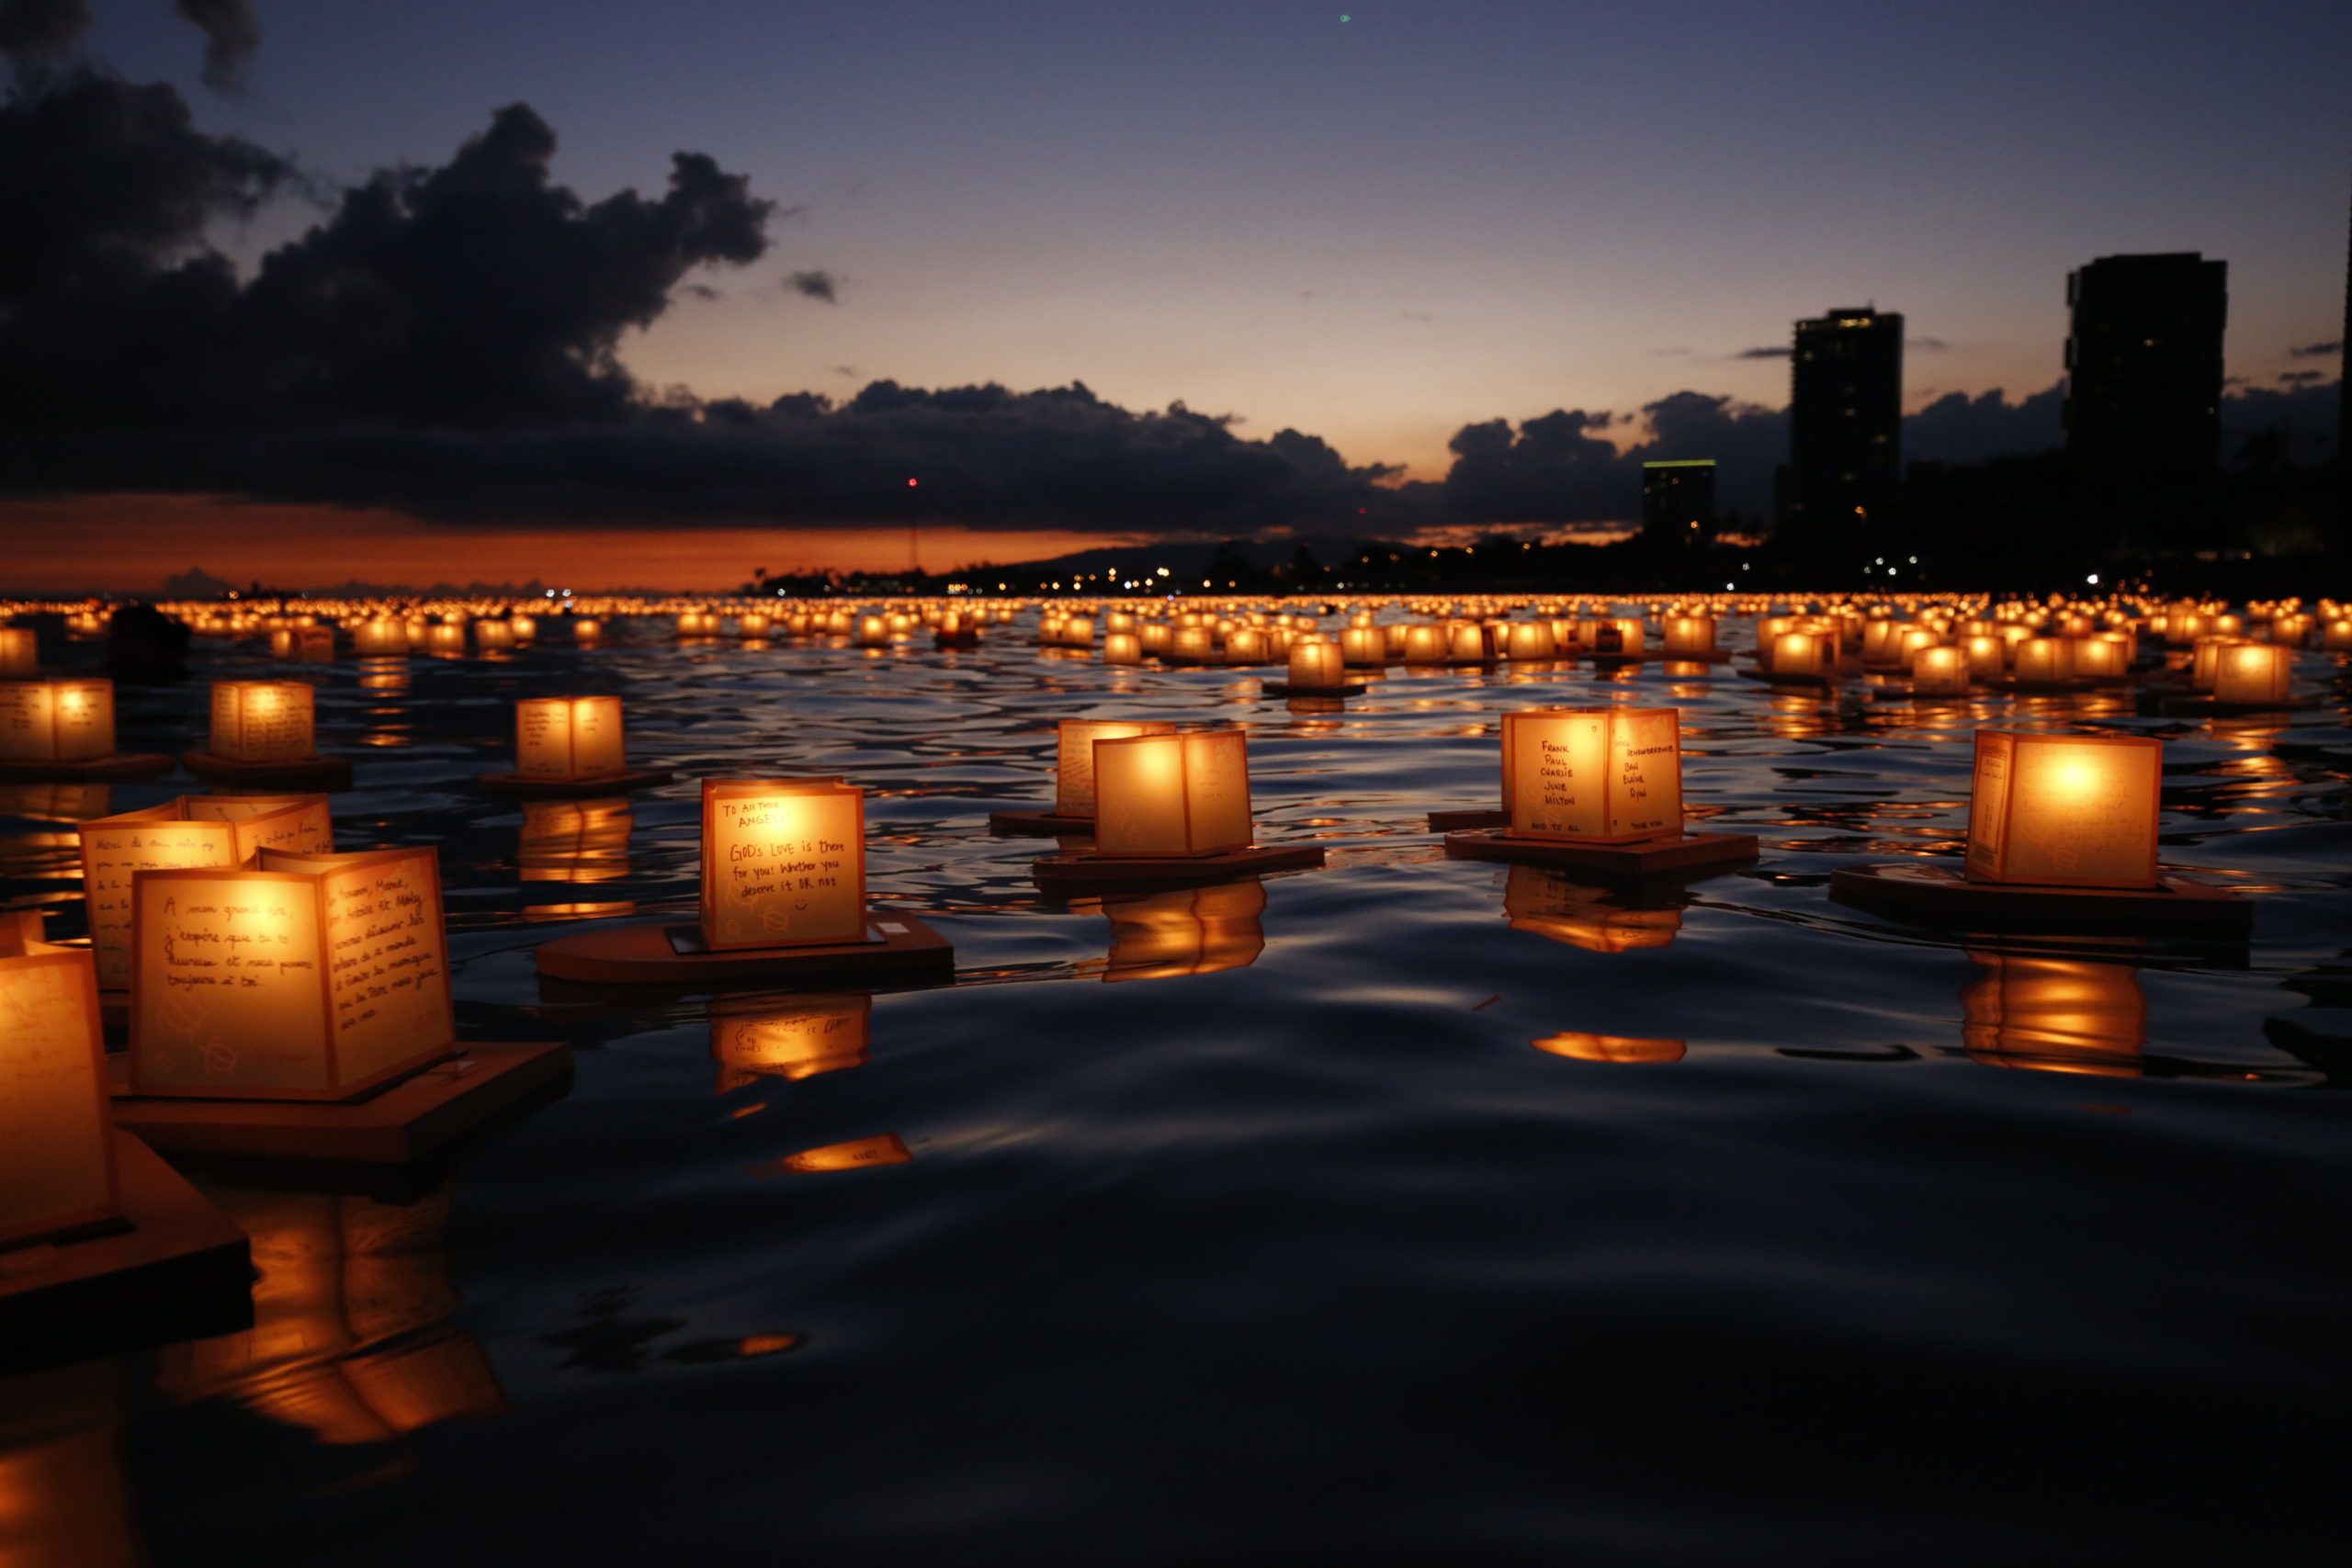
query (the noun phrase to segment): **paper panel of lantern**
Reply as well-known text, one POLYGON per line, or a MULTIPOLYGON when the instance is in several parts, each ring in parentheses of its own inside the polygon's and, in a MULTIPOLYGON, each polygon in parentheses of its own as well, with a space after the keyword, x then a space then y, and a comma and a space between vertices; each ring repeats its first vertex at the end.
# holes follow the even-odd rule
POLYGON ((1057 722, 1057 731, 1055 813, 1062 816, 1090 818, 1095 815, 1094 748, 1096 741, 1175 734, 1175 726, 1170 722, 1064 719, 1057 722))
POLYGON ((526 779, 575 780, 621 773, 626 770, 622 698, 616 696, 523 698, 516 702, 516 773, 526 779))
POLYGON ((2157 739, 1987 731, 1977 732, 1965 873, 1972 881, 2059 886, 2145 888, 2157 885, 2156 851, 2163 744, 2157 739))
POLYGON ((324 853, 333 848, 328 797, 318 795, 286 795, 187 796, 151 807, 85 822, 80 833, 85 903, 100 985, 112 988, 129 985, 131 974, 134 876, 156 870, 234 867, 248 864, 264 850, 324 853))
POLYGON ((16 941, 12 956, 0 957, 0 1247, 64 1234, 106 1223, 116 1214, 118 1201, 95 969, 89 953, 16 941))
POLYGON ((1345 684, 1345 671, 1340 648, 1329 640, 1317 639, 1295 642, 1288 652, 1288 684, 1303 688, 1340 688, 1345 684))
POLYGON ((150 871, 135 878, 130 1045, 130 1088, 140 1095, 322 1100, 343 1100, 447 1055, 455 1035, 436 851, 411 849, 311 856, 264 851, 255 869, 150 871))
POLYGON ((848 943, 865 939, 863 793, 836 780, 783 781, 705 781, 703 798, 701 927, 705 943, 713 950, 848 943))
POLYGON ((1213 854, 1249 847, 1252 841, 1246 736, 1238 730, 1184 732, 1095 742, 1096 849, 1105 856, 1171 856, 1213 854))
POLYGON ((225 681, 211 683, 209 750, 232 761, 254 762, 305 759, 315 756, 315 690, 300 682, 225 681))
POLYGON ((2290 699, 2293 661, 2292 649, 2283 646, 2252 643, 2235 643, 2218 649, 2212 684, 2213 696, 2217 702, 2245 704, 2282 703, 2290 699))
POLYGON ((69 762, 95 761, 114 755, 116 745, 114 683, 108 679, 63 679, 0 682, 0 761, 69 762))
POLYGON ((1679 834, 1682 829, 1678 712, 1672 709, 1530 709, 1502 716, 1502 743, 1506 804, 1513 837, 1593 842, 1624 842, 1679 834))
POLYGON ((38 663, 37 635, 30 627, 0 626, 0 675, 20 675, 34 672, 38 663))

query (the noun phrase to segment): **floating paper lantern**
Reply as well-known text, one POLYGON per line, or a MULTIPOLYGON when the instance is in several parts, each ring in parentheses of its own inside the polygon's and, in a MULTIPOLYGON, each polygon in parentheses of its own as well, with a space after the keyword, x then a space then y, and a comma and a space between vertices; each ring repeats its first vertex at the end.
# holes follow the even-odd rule
POLYGON ((1270 640, 1265 632, 1255 627, 1235 627, 1227 638, 1224 662, 1234 665, 1267 663, 1271 656, 1270 640))
POLYGON ((516 773, 525 779, 582 780, 626 772, 622 700, 617 695, 519 699, 516 703, 516 773))
POLYGON ((466 648, 467 626, 462 620, 434 625, 428 627, 424 645, 431 653, 453 656, 462 654, 466 648))
POLYGON ((2029 684, 2063 684, 2075 678, 2074 644, 2065 638, 2030 637, 2018 644, 2015 652, 2014 675, 2019 682, 2029 684))
POLYGON ((1999 635, 1971 635, 1964 643, 1969 678, 1975 680, 1998 680, 2006 671, 2007 644, 1999 635))
POLYGON ((132 975, 133 883, 138 874, 164 869, 239 867, 249 864, 266 849, 320 854, 332 850, 332 829, 327 797, 320 795, 181 797, 163 805, 85 822, 80 832, 80 853, 88 920, 100 985, 113 988, 129 985, 132 975))
POLYGON ((572 620, 572 633, 575 642, 584 644, 594 643, 600 639, 605 629, 602 620, 592 617, 582 617, 572 620))
POLYGON ((1140 635, 1131 631, 1114 631, 1106 634, 1103 645, 1103 660, 1108 665, 1136 665, 1142 662, 1143 649, 1140 635))
POLYGON ((1350 626, 1341 633, 1340 644, 1343 664, 1351 668, 1383 666, 1386 660, 1386 640, 1381 629, 1367 625, 1350 626))
POLYGON ((2326 622, 2323 629, 2321 645, 2324 650, 2331 652, 2352 652, 2352 617, 2336 617, 2326 622))
POLYGON ((2162 745, 2156 739, 2090 737, 1984 730, 1977 732, 1966 863, 1966 876, 1979 882, 2095 887, 2154 887, 2162 745))
POLYGON ((88 952, 11 941, 0 961, 0 1247, 71 1235, 114 1221, 119 1208, 101 1025, 92 955, 88 952))
POLYGON ((1511 837, 1591 842, 1623 842, 1679 834, 1682 822, 1677 709, 1600 708, 1597 709, 1530 709, 1502 716, 1503 772, 1511 837))
POLYGON ((1493 649, 1488 629, 1477 624, 1456 622, 1447 628, 1446 658, 1451 661, 1461 663, 1484 663, 1493 657, 1493 649))
POLYGON ((17 762, 80 762, 111 757, 116 750, 114 687, 110 679, 0 681, 0 761, 17 762))
POLYGON ((1917 649, 1911 658, 1912 688, 1916 694, 1949 694, 1964 693, 1968 685, 1970 671, 1962 649, 1950 645, 1939 645, 1917 649))
POLYGON ((888 645, 889 634, 888 621, 880 615, 864 615, 857 620, 853 640, 855 646, 863 648, 880 648, 888 645))
POLYGON ((514 639, 519 642, 529 642, 537 637, 537 626, 536 618, 528 615, 516 614, 510 617, 507 624, 514 639))
POLYGON ((1971 950, 1975 972, 1962 992, 1963 1044, 1972 1058, 1990 1064, 2111 1076, 2138 1076, 2146 1032, 2146 1001, 2134 970, 2130 965, 1971 950))
POLYGON ((1203 730, 1096 741, 1094 750, 1098 851, 1105 856, 1172 856, 1214 854, 1250 847, 1252 839, 1246 738, 1240 730, 1203 730))
POLYGON ((712 950, 835 944, 862 941, 865 933, 863 792, 836 779, 809 780, 707 780, 703 790, 701 929, 706 944, 712 950))
POLYGON ((29 627, 0 626, 0 674, 12 675, 30 674, 36 670, 38 662, 37 634, 29 627))
POLYGON ((1139 627, 1137 635, 1143 653, 1148 656, 1165 658, 1172 651, 1177 628, 1161 622, 1147 622, 1139 627))
POLYGON ((1510 627, 1505 651, 1512 660, 1545 660, 1555 657, 1557 650, 1552 628, 1545 623, 1512 623, 1510 627))
MULTIPOLYGON (((759 613, 745 613, 738 617, 737 625, 740 635, 746 639, 763 639, 769 634, 772 625, 771 616, 759 613)), ((943 623, 943 630, 947 629, 943 623)))
POLYGON ((714 1004, 711 1023, 712 1054, 719 1063, 718 1093, 728 1093, 765 1077, 795 1080, 864 1065, 870 1047, 872 998, 854 995, 732 1003, 723 998, 714 1004))
POLYGON ((312 662, 331 660, 334 655, 334 634, 330 628, 315 626, 303 626, 274 629, 270 635, 272 656, 277 660, 312 662))
POLYGON ((218 681, 211 685, 209 751, 218 756, 241 762, 277 761, 315 757, 315 688, 299 682, 218 681))
POLYGON ((1262 919, 1267 900, 1262 884, 1255 877, 1205 887, 1168 890, 1105 897, 1102 910, 1113 927, 1103 979, 1117 982, 1201 975, 1245 967, 1254 963, 1264 948, 1262 919))
POLYGON ((1822 677, 1831 674, 1835 669, 1835 643, 1828 636, 1810 631, 1792 630, 1779 633, 1770 643, 1770 672, 1776 676, 1822 677))
POLYGON ((716 637, 719 629, 718 616, 714 613, 700 611, 679 612, 675 618, 675 631, 680 637, 716 637))
POLYGON ((1339 690, 1344 688, 1347 680, 1340 648, 1334 642, 1318 637, 1293 643, 1288 655, 1288 684, 1295 690, 1339 690))
POLYGON ((2212 690, 2217 702, 2237 704, 2281 704, 2290 698, 2294 654, 2290 647, 2256 643, 2234 643, 2219 649, 2212 690))
POLYGON ((407 849, 342 854, 260 853, 256 869, 151 870, 133 879, 134 947, 131 982, 130 1084, 137 1095, 312 1100, 346 1100, 447 1055, 455 1039, 436 851, 407 849))
POLYGON ((1099 741, 1175 734, 1175 725, 1161 721, 1116 721, 1064 719, 1057 722, 1055 814, 1083 818, 1096 815, 1095 744, 1099 741))
POLYGON ((1613 1065, 1666 1065, 1684 1060, 1688 1044, 1682 1040, 1615 1036, 1571 1031, 1532 1042, 1535 1049, 1574 1060, 1613 1065))
POLYGON ((388 618, 377 618, 361 624, 353 629, 355 652, 363 657, 406 656, 410 651, 409 629, 405 622, 388 618))
POLYGON ((1186 663, 1200 663, 1208 661, 1215 657, 1214 629, 1205 626, 1181 626, 1176 628, 1168 654, 1172 662, 1186 663))
POLYGON ((2076 640, 2072 643, 2074 670, 2077 678, 2111 683, 2128 679, 2133 651, 2130 639, 2108 634, 2095 634, 2076 640))
POLYGON ((475 643, 478 649, 487 651, 504 651, 513 649, 517 642, 511 625, 502 620, 483 620, 475 623, 473 628, 475 643))
POLYGON ((1448 635, 1445 627, 1432 624, 1417 623, 1403 628, 1403 661, 1408 665, 1432 665, 1443 663, 1447 656, 1448 635))
POLYGON ((1664 652, 1668 659, 1710 659, 1716 650, 1716 623, 1713 617, 1702 615, 1676 615, 1668 617, 1664 626, 1664 652))

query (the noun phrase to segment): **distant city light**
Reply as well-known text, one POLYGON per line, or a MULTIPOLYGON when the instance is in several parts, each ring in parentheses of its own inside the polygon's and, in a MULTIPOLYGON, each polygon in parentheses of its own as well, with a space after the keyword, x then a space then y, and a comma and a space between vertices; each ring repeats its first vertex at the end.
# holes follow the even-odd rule
POLYGON ((2099 574, 2096 572, 2086 574, 2085 581, 2087 586, 2098 586, 2100 581, 2099 574))

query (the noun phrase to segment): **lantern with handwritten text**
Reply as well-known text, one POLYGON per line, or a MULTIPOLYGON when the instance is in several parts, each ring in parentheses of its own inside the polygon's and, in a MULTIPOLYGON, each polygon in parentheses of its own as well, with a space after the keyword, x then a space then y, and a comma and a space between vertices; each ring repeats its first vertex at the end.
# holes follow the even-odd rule
POLYGON ((99 1010, 91 953, 24 940, 13 930, 0 943, 0 1248, 104 1225, 115 1217, 118 1204, 99 1010))
POLYGON ((517 699, 516 705, 516 775, 526 780, 585 780, 626 771, 622 699, 616 695, 517 699))
POLYGON ((1294 642, 1288 652, 1288 684, 1295 690, 1342 690, 1347 682, 1340 645, 1325 637, 1317 637, 1294 642))
POLYGON ((1174 724, 1161 721, 1118 721, 1064 719, 1057 722, 1055 814, 1082 819, 1095 816, 1094 746, 1097 741, 1176 733, 1174 724))
POLYGON ((257 762, 306 759, 315 756, 315 691, 311 685, 297 682, 247 681, 216 681, 210 688, 210 752, 234 761, 257 762))
POLYGON ((1178 856, 1216 854, 1250 847, 1252 839, 1246 737, 1240 730, 1199 730, 1096 741, 1094 749, 1097 848, 1105 856, 1178 856))
POLYGON ((347 1100, 447 1055, 455 1039, 437 855, 431 848, 338 854, 260 853, 255 868, 146 871, 134 878, 130 1042, 130 1089, 138 1095, 327 1101, 347 1100))
POLYGON ((1962 694, 1967 690, 1969 672, 1962 649, 1953 645, 1936 645, 1917 649, 1911 657, 1912 691, 1920 695, 1962 694))
POLYGON ((2145 889, 2157 885, 2156 852, 2162 742, 2154 739, 2047 734, 1985 730, 1977 732, 1965 873, 1972 882, 2145 889))
POLYGON ((1502 719, 1503 773, 1510 837, 1587 842, 1629 842, 1679 834, 1682 823, 1677 709, 1597 708, 1593 709, 1532 709, 1505 714, 1502 719))
POLYGON ((33 673, 38 664, 37 635, 30 627, 0 626, 0 675, 20 675, 33 673))
POLYGON ((705 945, 713 950, 838 944, 863 941, 865 931, 863 792, 836 779, 807 780, 706 780, 703 792, 701 926, 705 945))
POLYGON ((131 976, 132 880, 140 873, 164 869, 234 867, 250 864, 264 849, 322 853, 333 847, 327 796, 317 795, 275 795, 185 796, 158 806, 85 822, 80 832, 80 854, 88 922, 100 985, 112 988, 129 985, 131 976))
POLYGON ((81 762, 107 758, 115 754, 115 708, 113 682, 103 678, 15 681, 0 682, 0 761, 17 762, 81 762))
POLYGON ((2293 649, 2285 646, 2248 642, 2231 644, 2219 649, 2212 687, 2213 696, 2219 703, 2256 705, 2282 704, 2290 698, 2293 660, 2293 649))

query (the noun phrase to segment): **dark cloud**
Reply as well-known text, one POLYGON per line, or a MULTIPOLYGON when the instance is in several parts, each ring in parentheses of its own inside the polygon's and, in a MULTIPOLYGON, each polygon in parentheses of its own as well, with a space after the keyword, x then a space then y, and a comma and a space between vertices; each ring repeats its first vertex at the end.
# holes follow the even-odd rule
POLYGON ((1784 345, 1762 345, 1741 350, 1727 357, 1738 360, 1762 360, 1790 358, 1792 354, 1792 347, 1784 345))
POLYGON ((1931 336, 1923 335, 1906 338, 1904 344, 1907 349, 1917 352, 1939 352, 1948 350, 1951 345, 1946 340, 1931 336))
POLYGON ((206 42, 202 78, 208 86, 223 93, 243 91, 245 72, 260 41, 259 23, 250 0, 173 0, 175 12, 204 32, 206 42))
POLYGON ((2064 384, 2060 382, 2012 403, 1999 389, 1973 397, 1954 391, 1935 399, 1904 420, 1902 436, 1904 459, 1972 463, 1997 455, 2040 452, 2063 445, 2064 384))
POLYGON ((804 297, 830 304, 838 303, 838 279, 833 273, 823 269, 808 269, 792 272, 785 278, 785 288, 804 297))
POLYGON ((2318 370, 2297 370, 2278 373, 2276 379, 2282 384, 2292 385, 2313 383, 2324 379, 2325 373, 2318 370))
POLYGON ((863 373, 857 366, 846 364, 833 366, 832 370, 835 375, 853 379, 860 378, 863 373))
POLYGON ((2344 345, 2340 340, 2290 346, 2288 351, 2290 357, 2305 358, 2335 356, 2342 353, 2344 345))
POLYGON ((2222 453, 2224 462, 2236 462, 2259 450, 2298 466, 2314 466, 2328 461, 2335 452, 2341 380, 2300 383, 2278 388, 2251 387, 2225 395, 2221 403, 2222 453))
POLYGON ((713 286, 698 283, 688 283, 679 286, 678 292, 691 299, 703 302, 716 302, 724 297, 721 291, 713 286))
POLYGON ((90 27, 93 18, 85 0, 0 0, 0 51, 23 63, 57 58, 70 51, 90 27))

